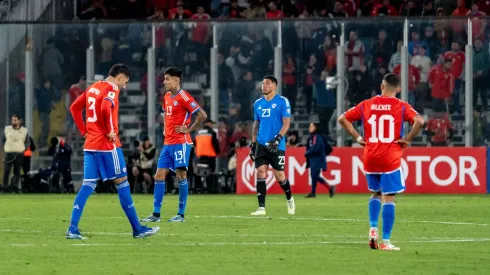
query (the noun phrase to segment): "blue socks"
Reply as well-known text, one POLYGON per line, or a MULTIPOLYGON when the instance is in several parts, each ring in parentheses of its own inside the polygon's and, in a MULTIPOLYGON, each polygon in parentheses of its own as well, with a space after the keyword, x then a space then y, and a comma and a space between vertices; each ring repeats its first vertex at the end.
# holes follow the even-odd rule
POLYGON ((154 199, 153 203, 154 207, 153 213, 156 214, 154 213, 160 214, 163 200, 164 195, 165 191, 165 181, 157 181, 159 180, 155 181, 154 192, 154 199))
POLYGON ((96 187, 96 182, 88 181, 84 182, 75 199, 74 204, 72 211, 70 226, 71 228, 78 229, 78 225, 86 203, 89 197, 94 191, 96 187))
POLYGON ((383 237, 382 235, 383 240, 389 240, 391 235, 392 230, 395 219, 395 203, 393 202, 387 202, 383 204, 382 220, 383 218, 383 237))
POLYGON ((183 216, 185 212, 188 194, 188 184, 187 179, 182 179, 184 180, 179 181, 179 207, 178 214, 183 216))
POLYGON ((135 232, 139 232, 140 230, 140 224, 138 218, 133 201, 131 196, 130 187, 130 186, 127 180, 126 180, 121 183, 117 184, 116 185, 121 206, 123 209, 132 227, 134 233, 135 232))
POLYGON ((369 215, 370 227, 374 227, 376 228, 378 227, 378 223, 379 215, 381 208, 381 200, 377 198, 371 198, 368 203, 369 215))

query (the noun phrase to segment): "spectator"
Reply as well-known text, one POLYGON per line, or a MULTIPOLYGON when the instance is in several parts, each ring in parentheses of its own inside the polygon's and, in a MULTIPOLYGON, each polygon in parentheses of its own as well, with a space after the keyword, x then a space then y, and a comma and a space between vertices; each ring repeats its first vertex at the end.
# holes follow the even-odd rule
POLYGON ((142 142, 138 148, 139 153, 138 170, 135 174, 136 180, 135 189, 135 193, 137 192, 147 194, 150 190, 150 186, 152 185, 153 179, 152 181, 153 171, 153 165, 155 161, 156 150, 155 146, 151 142, 148 136, 142 138, 142 142))
POLYGON ((350 76, 351 80, 349 80, 350 85, 348 93, 348 98, 350 102, 356 104, 370 97, 372 93, 373 89, 373 82, 372 77, 365 65, 361 65, 360 69, 356 70, 350 71, 350 76))
POLYGON ((332 11, 328 13, 328 17, 333 18, 342 17, 346 18, 349 17, 348 13, 343 9, 343 5, 339 2, 341 1, 336 1, 334 7, 333 11, 332 11))
POLYGON ((421 14, 421 16, 436 16, 436 14, 433 5, 432 0, 424 0, 423 4, 423 8, 421 14))
MULTIPOLYGON (((68 111, 70 107, 76 99, 77 98, 85 91, 86 87, 86 77, 82 75, 79 79, 79 81, 71 86, 68 92, 67 100, 67 104, 66 108, 68 111)), ((68 136, 70 136, 73 130, 73 133, 77 133, 76 129, 74 129, 74 123, 73 118, 70 112, 67 112, 67 126, 68 136)))
POLYGON ((364 45, 362 41, 358 39, 357 33, 355 31, 351 31, 349 35, 349 40, 346 44, 345 55, 346 53, 346 68, 349 70, 356 70, 360 69, 361 65, 364 64, 364 55, 365 49, 364 45))
POLYGON ((371 15, 374 16, 396 16, 398 15, 395 7, 390 4, 390 0, 383 0, 382 3, 378 4, 379 5, 374 5, 374 7, 371 12, 371 15))
POLYGON ((316 73, 319 68, 318 69, 317 60, 315 54, 311 54, 308 63, 305 67, 304 72, 305 72, 304 77, 303 90, 305 95, 306 113, 308 115, 312 113, 311 111, 313 103, 313 87, 314 81, 317 77, 316 73))
POLYGON ((224 58, 223 54, 219 53, 218 56, 218 73, 219 77, 218 80, 219 96, 220 106, 225 107, 229 105, 230 101, 231 94, 234 87, 234 77, 232 72, 230 68, 224 62, 224 58))
POLYGON ((220 145, 217 136, 216 132, 212 128, 215 122, 208 118, 203 122, 203 129, 198 131, 195 137, 195 141, 194 145, 196 152, 196 156, 198 159, 198 166, 202 167, 208 171, 206 179, 206 186, 204 186, 204 182, 202 187, 209 187, 215 185, 217 179, 214 174, 216 171, 216 163, 217 157, 220 153, 220 145))
MULTIPOLYGON (((246 71, 243 75, 242 79, 236 86, 235 91, 232 96, 233 96, 233 102, 239 105, 239 120, 244 121, 252 120, 252 116, 253 112, 251 103, 253 98, 251 95, 253 94, 255 89, 255 85, 253 81, 253 75, 251 71, 246 71)), ((230 81, 232 81, 232 77, 230 81)))
POLYGON ((432 89, 431 93, 432 99, 432 104, 433 108, 438 109, 444 109, 448 112, 448 101, 454 88, 454 77, 451 72, 452 62, 454 62, 450 59, 445 59, 443 63, 438 65, 434 66, 429 73, 428 78, 428 82, 432 89))
POLYGON ((296 63, 291 54, 286 55, 286 61, 283 67, 283 74, 282 78, 283 86, 283 92, 285 97, 288 98, 291 105, 292 110, 296 110, 297 87, 296 78, 296 63))
POLYGON ((286 146, 289 147, 298 147, 302 145, 301 142, 301 138, 299 137, 299 133, 297 130, 293 130, 289 132, 287 136, 287 142, 286 146))
POLYGON ((26 175, 30 172, 31 168, 31 163, 32 151, 33 153, 36 149, 36 147, 33 139, 30 135, 29 137, 29 141, 30 145, 28 146, 24 152, 23 164, 22 165, 23 174, 26 175))
POLYGON ((485 136, 486 130, 486 118, 484 113, 482 113, 482 109, 481 106, 476 106, 473 111, 473 146, 485 146, 486 144, 486 140, 485 136))
POLYGON ((50 79, 44 79, 43 86, 37 89, 35 94, 36 98, 36 104, 42 126, 41 129, 41 133, 39 137, 38 144, 41 148, 46 146, 49 133, 50 133, 50 116, 51 112, 54 108, 55 105, 54 100, 54 96, 56 92, 54 87, 52 85, 50 79))
POLYGON ((401 63, 401 49, 403 45, 403 40, 402 42, 401 40, 397 42, 397 51, 391 56, 390 61, 388 65, 388 68, 390 72, 393 72, 394 67, 401 63))
POLYGON ((268 6, 269 10, 266 14, 266 18, 271 19, 279 19, 285 17, 284 13, 282 11, 277 9, 277 5, 275 2, 271 1, 268 6))
POLYGON ((311 192, 305 198, 316 198, 316 187, 318 182, 325 186, 328 190, 331 198, 334 194, 335 190, 335 186, 332 186, 327 183, 324 178, 321 177, 321 172, 326 171, 327 167, 326 157, 331 153, 333 149, 327 141, 327 138, 321 128, 319 123, 311 123, 309 127, 309 132, 310 134, 307 142, 305 156, 307 160, 306 168, 310 168, 310 174, 312 186, 311 192))
MULTIPOLYGON (((71 161, 72 149, 65 141, 65 139, 61 134, 56 137, 52 137, 50 143, 50 147, 48 151, 48 155, 52 156, 53 160, 51 170, 53 177, 53 182, 59 183, 59 176, 62 176, 64 190, 62 191, 69 193, 75 193, 74 186, 72 182, 71 165, 71 161)), ((55 188, 58 189, 60 185, 56 184, 55 188)))
POLYGON ((228 162, 228 155, 231 148, 231 144, 230 135, 228 131, 228 128, 226 124, 226 119, 227 118, 223 117, 219 119, 218 124, 218 132, 217 137, 219 142, 220 152, 218 155, 218 160, 220 164, 219 167, 222 169, 226 167, 228 162))
MULTIPOLYGON (((453 39, 464 39, 465 25, 467 21, 466 19, 462 18, 455 18, 450 21, 452 22, 453 34, 454 35, 453 39)), ((466 5, 465 0, 457 0, 457 8, 452 12, 452 16, 455 17, 466 17, 469 11, 466 7, 466 5)))
POLYGON ((427 52, 426 51, 427 56, 430 56, 430 51, 428 45, 426 41, 421 41, 420 38, 420 34, 418 30, 414 29, 411 34, 412 38, 412 40, 408 42, 408 51, 411 56, 417 55, 417 51, 419 48, 419 46, 423 46, 425 47, 427 52))
POLYGON ((431 68, 431 60, 426 54, 426 50, 424 46, 419 46, 418 54, 411 59, 411 64, 419 70, 420 74, 420 81, 416 89, 416 97, 418 102, 418 106, 412 106, 420 113, 424 113, 425 101, 428 95, 429 88, 428 83, 428 74, 431 68))
POLYGON ((189 10, 184 8, 184 3, 182 0, 178 0, 175 8, 170 9, 168 13, 168 18, 172 20, 176 20, 177 19, 179 20, 192 17, 193 15, 193 13, 189 10))
POLYGON ((440 146, 447 147, 452 135, 452 126, 450 121, 447 117, 448 113, 443 112, 444 108, 434 108, 435 112, 434 117, 430 118, 427 124, 427 133, 430 139, 431 146, 440 146))
POLYGON ((419 6, 415 4, 414 0, 404 0, 400 8, 399 12, 400 16, 409 17, 411 17, 420 16, 421 12, 421 10, 419 6))
POLYGON ((473 103, 475 106, 478 102, 478 95, 481 101, 481 105, 484 111, 486 111, 488 107, 487 104, 488 90, 486 82, 487 82, 488 73, 490 68, 490 57, 488 52, 483 47, 483 41, 479 37, 475 41, 473 57, 473 71, 474 75, 473 86, 473 103))
POLYGON ((238 142, 241 138, 245 138, 250 141, 251 137, 248 131, 247 130, 246 124, 243 122, 238 122, 235 126, 233 133, 232 137, 231 135, 230 143, 234 143, 238 142))
POLYGON ((324 58, 325 65, 323 67, 327 69, 327 72, 331 74, 332 75, 336 74, 337 54, 336 56, 337 51, 336 46, 337 48, 337 44, 336 42, 332 37, 327 35, 324 40, 323 44, 319 46, 320 51, 322 51, 322 55, 324 58))
POLYGON ((332 89, 327 89, 326 80, 328 76, 328 72, 324 70, 321 74, 320 78, 315 80, 315 87, 317 99, 316 100, 317 105, 316 109, 320 122, 321 128, 324 129, 326 135, 330 135, 329 125, 329 121, 333 114, 336 107, 336 98, 335 100, 336 91, 332 89))
POLYGON ((390 58, 392 54, 392 49, 393 47, 390 40, 389 42, 387 39, 387 35, 386 31, 383 29, 379 31, 378 36, 378 40, 374 41, 373 47, 371 51, 372 57, 371 67, 374 68, 378 68, 380 64, 388 64, 390 60, 390 58))
MULTIPOLYGON (((428 48, 424 48, 425 50, 425 56, 429 57, 432 60, 436 60, 438 55, 444 53, 445 49, 442 48, 442 45, 439 40, 435 37, 434 36, 434 28, 431 26, 426 26, 424 30, 424 36, 423 40, 427 43, 428 48), (427 54, 430 52, 432 55, 427 54)), ((420 45, 423 46, 425 45, 420 45)))
POLYGON ((472 25, 472 35, 473 39, 480 38, 480 39, 484 38, 484 33, 486 25, 486 20, 482 18, 480 18, 486 16, 485 12, 483 12, 479 11, 479 9, 478 2, 474 0, 471 6, 471 10, 468 11, 467 16, 471 17, 472 25))
POLYGON ((381 95, 381 89, 380 85, 377 85, 377 83, 382 83, 384 77, 387 72, 388 72, 386 67, 384 64, 380 64, 376 71, 373 83, 374 83, 374 93, 377 95, 381 95))
MULTIPOLYGON (((420 74, 419 69, 411 64, 409 64, 408 67, 408 101, 411 106, 415 108, 417 105, 418 100, 417 95, 415 90, 418 86, 420 82, 420 74)), ((394 68, 393 73, 399 75, 397 76, 401 76, 401 63, 394 68)))
POLYGON ((30 145, 30 138, 27 129, 21 125, 21 121, 19 116, 14 114, 11 119, 11 125, 5 127, 2 139, 5 154, 4 159, 3 192, 9 192, 14 191, 18 193, 20 181, 20 173, 23 162, 24 152, 30 145), (13 167, 13 177, 9 186, 9 178, 12 167, 13 167))
POLYGON ((22 72, 16 75, 16 82, 10 87, 8 92, 9 94, 9 103, 8 101, 9 116, 16 114, 25 115, 25 74, 22 72))
POLYGON ((444 56, 445 59, 451 59, 452 63, 451 72, 455 81, 454 86, 454 90, 452 91, 453 107, 455 113, 458 114, 460 113, 460 94, 463 87, 464 66, 465 58, 465 53, 460 50, 460 43, 455 41, 454 40, 451 46, 451 51, 445 52, 444 56))
MULTIPOLYGON (((59 49, 55 46, 53 37, 47 40, 47 46, 44 52, 43 57, 43 70, 45 79, 51 79, 52 83, 51 83, 54 88, 58 91, 62 90, 63 79, 62 66, 63 68, 64 58, 62 54, 59 49)), ((59 95, 54 95, 54 98, 57 100, 61 99, 61 94, 59 95)))
POLYGON ((206 61, 209 56, 208 41, 211 35, 209 30, 210 28, 210 23, 204 21, 212 19, 210 15, 206 13, 204 8, 201 4, 197 9, 197 13, 190 18, 199 22, 194 22, 195 26, 192 31, 192 40, 196 48, 196 52, 198 61, 199 61, 198 65, 194 70, 199 71, 206 69, 208 65, 206 61))

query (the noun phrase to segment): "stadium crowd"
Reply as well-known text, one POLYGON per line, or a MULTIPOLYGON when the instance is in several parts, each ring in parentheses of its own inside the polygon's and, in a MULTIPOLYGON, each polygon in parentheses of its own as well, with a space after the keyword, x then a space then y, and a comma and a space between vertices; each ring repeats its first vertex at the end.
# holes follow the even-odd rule
MULTIPOLYGON (((325 78, 336 75, 337 56, 336 52, 341 30, 339 21, 348 17, 371 17, 367 20, 351 21, 345 24, 345 61, 349 86, 345 100, 351 106, 380 92, 379 83, 386 72, 400 73, 403 19, 389 20, 389 16, 411 16, 408 47, 410 56, 409 77, 409 101, 420 112, 430 117, 426 133, 432 145, 448 145, 453 137, 462 131, 453 118, 461 118, 462 94, 464 90, 464 48, 467 43, 465 16, 470 16, 473 22, 474 54, 473 58, 475 119, 474 140, 477 145, 484 144, 490 135, 486 114, 489 87, 484 80, 490 73, 490 29, 484 17, 490 10, 489 1, 409 0, 326 1, 306 0, 301 1, 281 0, 200 0, 192 1, 170 0, 79 0, 79 20, 138 19, 132 23, 97 24, 94 31, 96 74, 105 75, 113 63, 129 63, 134 72, 132 81, 140 81, 138 94, 146 96, 147 79, 146 70, 146 50, 151 44, 151 25, 140 21, 151 20, 159 23, 156 28, 157 68, 158 73, 170 65, 178 66, 185 71, 184 89, 189 82, 200 84, 190 91, 209 114, 209 50, 212 45, 211 19, 231 20, 219 27, 218 46, 220 119, 212 126, 217 129, 219 151, 216 156, 224 173, 233 176, 235 148, 247 146, 253 120, 251 106, 260 93, 260 80, 264 75, 273 73, 274 46, 278 43, 274 22, 259 23, 255 22, 237 23, 232 20, 296 18, 282 22, 283 69, 282 90, 292 105, 294 119, 300 122, 302 117, 318 116, 321 127, 329 137, 336 136, 331 122, 336 106, 335 91, 326 88, 325 78), (462 18, 458 20, 438 19, 449 15, 462 18), (190 24, 186 19, 196 20, 190 24)), ((59 25, 38 56, 36 87, 36 107, 42 127, 35 139, 41 153, 48 144, 51 124, 55 124, 52 105, 66 107, 85 89, 85 54, 90 41, 86 25, 59 25)), ((139 142, 128 164, 137 168, 133 173, 139 191, 148 192, 148 168, 138 166, 154 158, 155 153, 147 152, 148 148, 160 148, 164 142, 161 136, 162 118, 157 112, 158 123, 155 145, 147 144, 148 131, 142 130, 138 136, 139 142)), ((10 114, 24 114, 24 73, 19 71, 9 91, 10 114)), ((288 142, 290 146, 306 145, 307 128, 295 124, 288 142)), ((67 121, 66 132, 75 152, 81 148, 78 139, 74 139, 73 123, 68 114, 61 122, 67 121)), ((138 128, 146 128, 146 98, 137 111, 130 114, 139 114, 138 128)), ((164 92, 160 73, 155 84, 161 98, 164 92)), ((132 103, 128 93, 127 105, 133 109, 139 103, 132 103)))

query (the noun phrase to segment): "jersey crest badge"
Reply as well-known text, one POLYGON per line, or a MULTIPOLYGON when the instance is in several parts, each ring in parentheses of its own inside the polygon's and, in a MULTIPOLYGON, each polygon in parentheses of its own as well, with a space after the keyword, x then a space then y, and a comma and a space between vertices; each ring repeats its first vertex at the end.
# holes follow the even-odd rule
POLYGON ((178 101, 174 101, 173 105, 176 106, 178 105, 178 101))
POLYGON ((273 105, 272 103, 272 108, 275 108, 276 106, 275 102, 273 105))

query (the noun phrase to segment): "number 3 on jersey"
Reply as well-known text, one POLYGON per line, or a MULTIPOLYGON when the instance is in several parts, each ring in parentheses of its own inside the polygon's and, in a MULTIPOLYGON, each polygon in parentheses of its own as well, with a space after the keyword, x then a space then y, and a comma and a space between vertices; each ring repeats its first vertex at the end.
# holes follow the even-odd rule
POLYGON ((88 97, 88 101, 89 105, 88 110, 90 110, 91 113, 87 115, 87 121, 90 122, 96 122, 97 120, 97 115, 95 109, 95 107, 96 99, 92 97, 88 97))
POLYGON ((371 127, 371 133, 370 137, 368 141, 371 143, 379 143, 377 142, 386 143, 392 143, 395 138, 395 120, 393 116, 388 114, 384 114, 378 117, 377 119, 377 115, 373 114, 367 122, 371 127), (388 126, 388 130, 386 132, 385 128, 386 124, 388 126))

